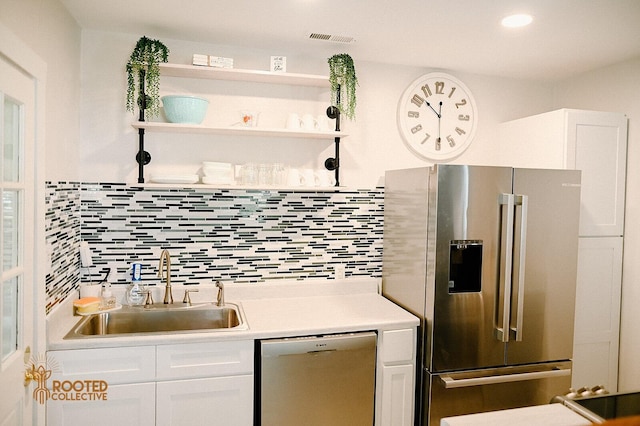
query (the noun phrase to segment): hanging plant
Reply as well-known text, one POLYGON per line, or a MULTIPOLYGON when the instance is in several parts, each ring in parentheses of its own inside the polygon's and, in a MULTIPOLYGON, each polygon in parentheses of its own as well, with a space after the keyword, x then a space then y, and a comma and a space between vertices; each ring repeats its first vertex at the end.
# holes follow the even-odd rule
POLYGON ((128 82, 126 107, 128 111, 135 112, 135 104, 150 117, 154 117, 159 115, 159 87, 160 69, 158 64, 162 62, 167 62, 169 50, 163 43, 158 40, 154 40, 143 36, 138 40, 126 66, 128 82), (134 101, 136 92, 138 92, 137 102, 134 101))
POLYGON ((331 88, 331 104, 339 109, 348 119, 355 119, 357 77, 353 60, 349 54, 336 54, 328 59, 329 69, 329 80, 331 88))

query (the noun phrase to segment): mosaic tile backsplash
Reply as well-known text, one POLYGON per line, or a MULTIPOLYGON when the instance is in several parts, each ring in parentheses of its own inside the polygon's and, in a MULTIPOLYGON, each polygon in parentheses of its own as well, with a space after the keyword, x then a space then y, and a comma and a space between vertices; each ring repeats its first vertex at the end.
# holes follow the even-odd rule
MULTIPOLYGON (((191 285, 216 281, 255 282, 277 279, 294 279, 333 278, 337 264, 344 268, 346 276, 381 276, 383 219, 383 189, 312 192, 224 189, 183 189, 143 188, 121 184, 48 184, 49 191, 67 203, 47 201, 47 225, 51 224, 51 232, 46 236, 51 251, 66 250, 63 255, 82 281, 97 281, 111 270, 109 281, 115 285, 128 283, 130 263, 141 263, 143 283, 154 285, 160 284, 157 277, 159 254, 162 249, 170 250, 172 266, 172 283, 191 285), (71 205, 79 212, 79 226, 56 220, 59 207, 71 205), (78 252, 79 240, 87 241, 92 251, 93 267, 80 269, 78 252), (67 236, 71 252, 64 246, 54 245, 61 235, 67 236)), ((47 311, 78 286, 78 279, 61 282, 47 279, 47 311)))
POLYGON ((47 314, 58 303, 65 299, 72 290, 78 287, 80 278, 79 273, 80 262, 79 257, 79 251, 81 220, 80 184, 61 182, 55 183, 47 182, 45 186, 45 201, 46 205, 45 220, 45 231, 47 250, 51 265, 45 279, 46 293, 46 310, 47 314))

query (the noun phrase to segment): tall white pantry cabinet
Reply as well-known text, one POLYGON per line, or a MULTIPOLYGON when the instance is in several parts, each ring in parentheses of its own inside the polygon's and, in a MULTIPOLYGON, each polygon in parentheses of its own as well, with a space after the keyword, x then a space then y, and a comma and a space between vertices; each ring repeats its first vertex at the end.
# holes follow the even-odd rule
POLYGON ((517 167, 578 169, 582 171, 581 207, 575 323, 572 387, 603 385, 611 392, 618 390, 618 363, 623 246, 627 140, 627 118, 624 114, 570 109, 561 109, 500 124, 499 140, 503 163, 517 167))

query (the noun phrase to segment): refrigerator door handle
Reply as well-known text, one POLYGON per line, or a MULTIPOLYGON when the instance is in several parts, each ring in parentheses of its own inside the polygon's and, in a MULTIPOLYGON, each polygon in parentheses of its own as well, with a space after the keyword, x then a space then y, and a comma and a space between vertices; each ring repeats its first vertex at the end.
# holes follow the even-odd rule
POLYGON ((496 306, 494 334, 497 339, 502 342, 509 342, 509 334, 511 303, 511 286, 513 259, 513 243, 515 198, 513 194, 507 193, 502 193, 499 197, 499 202, 502 206, 501 210, 502 214, 501 223, 502 228, 501 233, 500 246, 500 270, 498 280, 498 294, 496 306))
POLYGON ((450 389, 495 384, 541 379, 545 379, 564 376, 571 376, 571 371, 570 367, 565 369, 556 369, 545 371, 541 371, 501 375, 497 375, 481 377, 455 379, 449 376, 442 376, 441 379, 446 389, 450 389))
POLYGON ((520 207, 520 216, 519 237, 516 250, 516 245, 514 241, 514 253, 517 249, 517 255, 515 265, 517 265, 516 286, 516 304, 515 325, 511 326, 510 330, 512 334, 511 338, 518 342, 522 341, 524 303, 525 285, 525 267, 526 251, 527 229, 528 196, 524 195, 515 195, 515 205, 520 207))

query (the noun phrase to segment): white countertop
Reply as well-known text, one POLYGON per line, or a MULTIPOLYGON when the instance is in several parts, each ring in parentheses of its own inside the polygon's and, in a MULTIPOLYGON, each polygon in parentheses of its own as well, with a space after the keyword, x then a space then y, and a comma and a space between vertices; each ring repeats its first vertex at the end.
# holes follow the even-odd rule
POLYGON ((591 426, 592 423, 570 409, 558 403, 482 413, 472 414, 445 418, 441 419, 440 426, 537 426, 541 425, 548 426, 591 426))
MULTIPOLYGON (((381 280, 370 278, 340 280, 284 281, 250 284, 225 284, 225 301, 240 305, 248 326, 247 330, 223 330, 169 333, 160 333, 156 335, 114 336, 73 339, 63 339, 66 334, 82 317, 72 316, 72 302, 75 296, 66 301, 47 318, 47 340, 49 350, 149 345, 224 340, 239 340, 297 336, 370 330, 386 330, 415 327, 420 323, 417 318, 383 297, 378 292, 381 280)), ((190 293, 194 304, 213 301, 216 293, 214 285, 200 285, 198 293, 190 293)), ((184 287, 173 286, 174 301, 181 300, 184 287)), ((165 287, 158 287, 153 299, 162 301, 161 292, 165 287)), ((117 290, 114 285, 114 294, 119 297, 117 290)))

